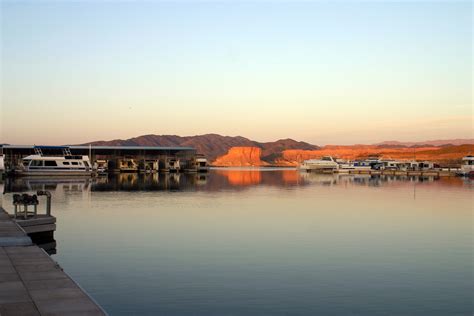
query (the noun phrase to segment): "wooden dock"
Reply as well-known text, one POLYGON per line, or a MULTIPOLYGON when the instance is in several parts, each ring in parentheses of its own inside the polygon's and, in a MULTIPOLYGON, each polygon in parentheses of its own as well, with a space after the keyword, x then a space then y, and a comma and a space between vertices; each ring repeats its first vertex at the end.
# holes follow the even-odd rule
POLYGON ((14 222, 4 209, 0 207, 0 316, 17 315, 106 315, 99 305, 66 274, 62 269, 44 250, 33 244, 24 229, 14 222))

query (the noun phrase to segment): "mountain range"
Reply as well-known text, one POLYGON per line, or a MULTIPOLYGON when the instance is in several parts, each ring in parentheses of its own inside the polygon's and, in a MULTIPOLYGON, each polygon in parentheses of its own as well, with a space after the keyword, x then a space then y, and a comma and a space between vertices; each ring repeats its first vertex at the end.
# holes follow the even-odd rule
POLYGON ((461 145, 474 144, 474 139, 451 139, 447 140, 434 140, 418 142, 410 142, 390 141, 386 141, 379 143, 373 145, 388 147, 388 146, 393 147, 417 147, 440 146, 445 146, 454 145, 456 146, 461 145))
POLYGON ((171 147, 175 146, 194 147, 198 153, 205 155, 209 161, 214 161, 216 158, 225 154, 233 147, 256 147, 261 149, 261 159, 265 161, 272 161, 281 156, 282 152, 289 149, 312 150, 316 150, 321 147, 304 142, 298 141, 291 139, 283 139, 272 142, 259 142, 240 136, 224 136, 216 134, 208 134, 193 136, 161 135, 156 135, 150 134, 124 140, 119 139, 108 141, 95 141, 83 145, 110 146, 164 146, 171 147))
POLYGON ((415 150, 419 158, 436 160, 441 157, 446 160, 458 160, 464 155, 474 150, 474 139, 458 139, 434 140, 419 142, 410 142, 388 141, 370 145, 350 145, 341 146, 335 145, 319 146, 291 139, 282 139, 271 142, 259 142, 240 136, 224 136, 216 134, 208 134, 192 136, 162 135, 149 134, 128 139, 118 139, 107 141, 95 141, 82 145, 111 146, 164 146, 168 147, 179 146, 196 148, 197 152, 206 156, 208 160, 216 165, 231 166, 295 165, 303 160, 324 155, 333 155, 341 158, 354 159, 371 155, 382 155, 394 158, 411 158, 415 150))

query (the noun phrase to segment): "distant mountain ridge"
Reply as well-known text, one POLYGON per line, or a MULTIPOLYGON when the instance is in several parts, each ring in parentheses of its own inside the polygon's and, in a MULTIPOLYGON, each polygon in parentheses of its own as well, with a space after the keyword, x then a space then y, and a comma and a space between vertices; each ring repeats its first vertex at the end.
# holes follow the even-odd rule
POLYGON ((304 142, 296 141, 292 139, 283 139, 272 142, 259 142, 251 140, 241 136, 224 136, 216 134, 207 134, 194 136, 158 135, 149 134, 124 140, 119 139, 108 141, 94 141, 83 145, 110 146, 165 146, 169 147, 174 146, 194 147, 198 153, 205 155, 210 161, 214 161, 218 157, 226 154, 232 147, 256 147, 261 149, 262 153, 262 160, 270 162, 281 156, 283 151, 287 149, 316 150, 320 147, 304 142))
POLYGON ((445 140, 433 140, 417 142, 412 142, 390 141, 386 141, 374 144, 374 145, 378 146, 389 147, 416 147, 437 146, 435 147, 450 145, 456 145, 454 146, 463 145, 467 145, 474 144, 474 139, 449 139, 445 140))
POLYGON ((383 152, 387 149, 403 149, 413 153, 412 148, 422 148, 426 147, 437 148, 474 144, 474 139, 462 139, 434 140, 419 142, 388 141, 370 145, 352 145, 348 146, 330 145, 321 147, 304 142, 291 139, 282 139, 271 142, 259 142, 240 136, 224 136, 216 134, 208 134, 192 136, 162 135, 150 134, 123 140, 119 139, 107 141, 94 141, 83 145, 110 146, 163 146, 168 147, 179 146, 196 148, 197 152, 206 156, 210 162, 216 162, 220 165, 251 165, 284 164, 289 163, 294 164, 296 160, 306 155, 317 156, 322 154, 339 155, 347 151, 360 153, 369 152, 383 152), (258 151, 251 150, 256 147, 258 151), (290 158, 292 154, 297 156, 290 158))

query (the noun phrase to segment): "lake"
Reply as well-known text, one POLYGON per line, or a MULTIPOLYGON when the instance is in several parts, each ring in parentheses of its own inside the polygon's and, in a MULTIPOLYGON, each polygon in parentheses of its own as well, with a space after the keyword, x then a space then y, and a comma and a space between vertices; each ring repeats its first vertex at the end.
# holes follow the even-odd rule
POLYGON ((473 203, 474 181, 460 178, 433 178, 356 175, 318 175, 283 169, 215 169, 204 175, 150 175, 122 174, 94 179, 6 179, 2 206, 11 213, 12 193, 45 189, 53 192, 53 215, 57 216, 56 253, 52 257, 111 315, 471 315, 473 287, 473 203))

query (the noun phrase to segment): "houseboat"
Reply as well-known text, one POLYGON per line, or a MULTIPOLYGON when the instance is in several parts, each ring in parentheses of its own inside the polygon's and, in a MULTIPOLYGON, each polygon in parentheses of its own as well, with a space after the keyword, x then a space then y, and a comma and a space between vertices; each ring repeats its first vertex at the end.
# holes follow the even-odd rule
POLYGON ((118 168, 120 172, 138 172, 139 167, 137 162, 134 159, 130 158, 121 158, 123 159, 118 159, 118 168))
POLYGON ((202 156, 198 156, 185 163, 183 167, 185 172, 194 173, 198 172, 199 173, 204 173, 208 171, 209 167, 208 162, 206 158, 202 156))
POLYGON ((380 160, 381 165, 380 168, 380 169, 385 170, 398 170, 401 163, 401 162, 391 159, 384 159, 380 160))
POLYGON ((142 173, 154 173, 158 172, 159 168, 159 161, 155 159, 145 159, 139 162, 139 171, 142 173))
POLYGON ((21 176, 91 176, 94 172, 88 156, 67 155, 61 156, 44 156, 40 154, 34 154, 26 157, 22 159, 22 164, 15 168, 14 173, 21 176))
POLYGON ((179 172, 181 168, 181 164, 179 159, 176 159, 172 158, 168 160, 168 164, 169 172, 179 172))
POLYGON ((196 163, 197 171, 200 172, 208 172, 209 168, 209 165, 207 159, 203 157, 200 157, 196 158, 196 163))
POLYGON ((361 171, 367 170, 371 170, 372 168, 371 162, 366 160, 357 160, 353 162, 353 164, 354 170, 361 171))
POLYGON ((167 158, 164 159, 159 161, 159 171, 162 172, 168 173, 169 172, 179 172, 181 169, 181 164, 179 159, 167 157, 167 158))
POLYGON ((461 168, 458 174, 462 176, 470 176, 470 177, 474 176, 474 156, 470 155, 463 157, 462 162, 461 168))
POLYGON ((342 159, 336 159, 336 161, 338 164, 338 173, 349 173, 354 170, 355 170, 354 163, 350 161, 342 159))
POLYGON ((97 174, 102 175, 104 175, 108 173, 108 160, 103 159, 99 159, 95 161, 95 163, 94 167, 97 172, 97 174))
POLYGON ((306 160, 298 167, 302 170, 311 171, 330 172, 333 172, 338 169, 338 163, 330 156, 324 156, 320 159, 312 159, 306 160))

